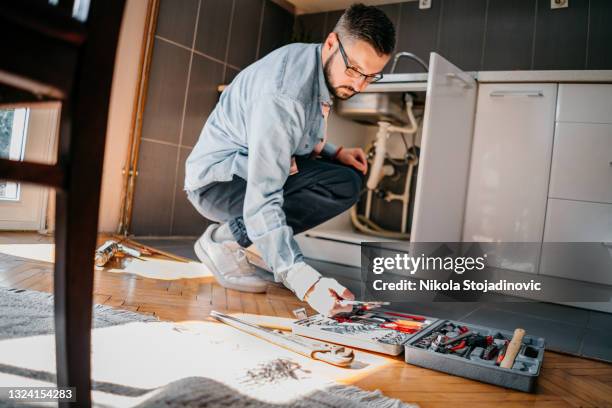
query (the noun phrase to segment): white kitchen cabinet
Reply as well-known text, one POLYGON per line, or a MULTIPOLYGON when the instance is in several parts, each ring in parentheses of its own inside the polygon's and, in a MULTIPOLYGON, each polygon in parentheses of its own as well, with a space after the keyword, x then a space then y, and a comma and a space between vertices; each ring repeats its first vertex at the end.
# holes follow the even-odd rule
MULTIPOLYGON (((557 198, 606 203, 612 203, 612 124, 598 123, 581 123, 557 122, 555 131, 549 197, 557 198)), ((610 93, 612 97, 612 88, 610 93)))
POLYGON ((604 123, 612 123, 612 84, 560 84, 559 89, 558 106, 556 120, 560 122, 604 123))
POLYGON ((540 272, 541 274, 579 280, 588 282, 612 285, 612 204, 607 204, 550 198, 548 202, 548 206, 540 272), (556 246, 555 243, 564 243, 556 246))
POLYGON ((465 209, 465 196, 467 188, 470 153, 477 88, 475 80, 439 55, 432 53, 430 61, 426 100, 423 123, 423 130, 415 199, 414 215, 411 233, 411 242, 459 242, 461 238, 462 222, 465 209))
POLYGON ((551 178, 540 269, 540 274, 599 284, 612 285, 612 85, 596 84, 560 84, 554 145, 551 169, 551 178))
MULTIPOLYGON (((557 85, 553 84, 480 84, 479 89, 465 218, 463 230, 463 242, 512 243, 541 243, 543 234, 548 191, 555 116, 557 85)), ((539 245, 528 244, 520 246, 491 246, 488 256, 488 265, 527 272, 537 273, 539 261, 539 245)))

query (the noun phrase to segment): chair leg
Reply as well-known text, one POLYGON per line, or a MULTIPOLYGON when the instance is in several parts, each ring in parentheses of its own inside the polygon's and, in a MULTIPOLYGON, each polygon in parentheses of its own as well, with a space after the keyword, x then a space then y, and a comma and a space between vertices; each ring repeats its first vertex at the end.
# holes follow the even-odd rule
POLYGON ((93 280, 93 266, 92 255, 95 249, 97 222, 97 203, 83 203, 76 194, 58 191, 56 197, 56 223, 55 240, 56 250, 54 283, 55 301, 55 320, 57 387, 76 387, 77 406, 91 406, 91 381, 90 377, 91 365, 91 331, 93 280), (85 221, 89 217, 95 222, 85 221))
MULTIPOLYGON (((63 190, 57 189, 56 204, 55 307, 57 387, 76 387, 77 403, 70 406, 91 407, 91 337, 94 254, 97 236, 98 213, 108 111, 117 42, 124 4, 124 0, 93 0, 91 4, 88 20, 89 30, 87 39, 79 58, 75 87, 68 103, 63 103, 60 126, 59 163, 68 171, 63 190)), ((69 406, 67 402, 59 406, 69 406)))

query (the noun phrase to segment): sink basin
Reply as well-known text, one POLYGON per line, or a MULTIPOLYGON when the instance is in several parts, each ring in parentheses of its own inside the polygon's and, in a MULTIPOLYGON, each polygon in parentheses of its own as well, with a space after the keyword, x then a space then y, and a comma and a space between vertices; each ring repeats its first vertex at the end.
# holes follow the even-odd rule
POLYGON ((371 92, 358 94, 347 100, 342 100, 338 101, 337 112, 340 116, 362 123, 371 124, 375 125, 380 121, 388 121, 395 125, 402 126, 409 123, 409 119, 404 108, 403 93, 399 92, 389 93, 372 93, 371 92))

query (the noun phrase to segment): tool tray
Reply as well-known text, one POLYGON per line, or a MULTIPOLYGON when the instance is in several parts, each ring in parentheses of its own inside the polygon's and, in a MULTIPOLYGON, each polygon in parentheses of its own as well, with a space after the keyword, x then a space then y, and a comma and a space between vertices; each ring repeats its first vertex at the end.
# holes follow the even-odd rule
POLYGON ((446 325, 465 326, 471 331, 484 336, 502 337, 510 341, 513 336, 512 332, 460 322, 449 320, 440 320, 410 338, 405 345, 405 359, 407 363, 455 375, 527 392, 533 392, 538 377, 542 366, 545 347, 545 340, 540 337, 525 335, 520 349, 517 355, 512 368, 502 368, 495 364, 495 359, 489 360, 483 359, 484 347, 473 348, 468 355, 462 356, 454 354, 447 354, 432 350, 419 344, 420 340, 426 338, 446 325))
MULTIPOLYGON (((315 315, 304 319, 298 320, 292 323, 292 332, 299 335, 371 351, 392 355, 400 355, 404 350, 404 345, 412 338, 436 323, 438 319, 420 315, 425 321, 417 333, 405 333, 379 327, 377 325, 352 322, 339 322, 331 318, 320 315, 315 315)), ((374 313, 396 319, 397 316, 386 315, 384 310, 376 309, 374 313)))

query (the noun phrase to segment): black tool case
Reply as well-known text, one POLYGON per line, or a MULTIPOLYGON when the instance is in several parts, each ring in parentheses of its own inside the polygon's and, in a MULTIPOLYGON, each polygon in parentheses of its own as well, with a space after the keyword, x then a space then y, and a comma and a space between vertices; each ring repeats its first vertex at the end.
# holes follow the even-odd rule
POLYGON ((528 335, 524 336, 522 345, 511 369, 502 368, 495 364, 494 360, 484 360, 479 355, 484 349, 474 348, 469 355, 463 357, 452 354, 446 354, 415 346, 420 340, 450 323, 454 325, 465 326, 470 330, 484 336, 503 337, 508 340, 512 340, 512 332, 460 322, 449 320, 441 320, 415 335, 404 344, 405 359, 407 363, 467 378, 527 392, 533 392, 542 366, 545 347, 545 339, 528 335))

